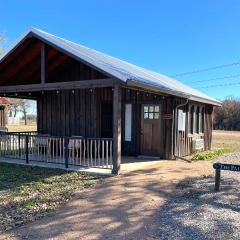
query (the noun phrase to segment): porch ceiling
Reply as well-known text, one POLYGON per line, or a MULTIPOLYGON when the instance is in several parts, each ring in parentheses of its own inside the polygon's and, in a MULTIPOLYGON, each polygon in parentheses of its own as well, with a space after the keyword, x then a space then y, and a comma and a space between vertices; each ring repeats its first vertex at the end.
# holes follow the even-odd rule
POLYGON ((41 91, 56 90, 81 88, 85 88, 112 86, 116 80, 109 78, 101 73, 87 66, 73 58, 64 52, 43 42, 35 37, 28 37, 23 41, 1 61, 0 68, 0 95, 4 96, 17 97, 32 98, 29 93, 41 91), (64 74, 66 75, 64 79, 64 74))

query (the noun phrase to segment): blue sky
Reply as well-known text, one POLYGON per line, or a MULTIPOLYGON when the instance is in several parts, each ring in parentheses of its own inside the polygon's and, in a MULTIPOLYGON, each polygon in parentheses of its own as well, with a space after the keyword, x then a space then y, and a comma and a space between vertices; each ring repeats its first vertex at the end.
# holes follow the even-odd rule
MULTIPOLYGON (((65 1, 61 0, 55 1, 9 0, 1 1, 0 32, 6 35, 7 39, 4 45, 6 47, 13 43, 17 38, 31 26, 35 27, 120 58, 144 67, 169 75, 233 63, 240 61, 240 33, 239 29, 240 17, 240 0, 203 0, 199 1, 185 0, 127 0, 101 0, 76 1, 71 0, 65 1)), ((228 86, 224 85, 240 82, 240 64, 204 72, 174 77, 177 79, 199 89, 216 98, 221 99, 231 95, 236 97, 240 95, 240 85, 228 86), (188 82, 203 81, 198 83, 190 83, 188 82), (216 79, 226 76, 229 78, 216 79), (220 83, 225 86, 217 87, 220 83)))

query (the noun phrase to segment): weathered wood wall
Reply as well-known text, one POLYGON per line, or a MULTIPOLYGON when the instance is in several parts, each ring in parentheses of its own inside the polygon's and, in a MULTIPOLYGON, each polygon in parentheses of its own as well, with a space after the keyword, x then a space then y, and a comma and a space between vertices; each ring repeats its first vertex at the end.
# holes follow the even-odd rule
POLYGON ((101 127, 100 117, 101 103, 106 102, 112 102, 112 88, 106 88, 102 89, 98 88, 96 89, 80 89, 74 90, 52 91, 48 91, 38 95, 38 102, 37 106, 38 110, 38 131, 43 134, 49 134, 59 136, 75 136, 96 137, 100 137, 100 125, 101 127))
MULTIPOLYGON (((56 91, 48 91, 43 94, 39 93, 38 98, 38 131, 43 134, 49 134, 59 136, 73 136, 96 137, 101 137, 101 108, 105 103, 113 104, 113 91, 111 87, 107 88, 84 89, 56 91)), ((192 153, 192 135, 188 133, 188 105, 184 107, 186 114, 186 131, 178 133, 176 137, 178 142, 177 145, 178 147, 177 152, 174 145, 175 130, 174 122, 175 118, 174 107, 182 101, 171 96, 165 96, 156 94, 133 89, 122 88, 122 153, 125 155, 131 155, 136 156, 141 154, 140 144, 141 138, 141 108, 142 104, 159 104, 161 107, 161 127, 160 131, 161 157, 167 159, 173 159, 175 153, 182 157, 192 153), (132 141, 125 141, 125 104, 132 103, 132 141)), ((204 133, 199 137, 204 139, 205 150, 211 149, 212 133, 212 107, 207 105, 203 105, 205 109, 204 120, 204 133)))
MULTIPOLYGON (((38 95, 38 102, 37 106, 38 110, 38 131, 43 134, 49 134, 59 136, 70 136, 101 137, 101 108, 104 103, 112 103, 113 99, 113 93, 112 88, 97 88, 93 89, 82 89, 74 90, 74 92, 67 90, 56 92, 58 91, 47 91, 38 95)), ((128 155, 138 155, 140 151, 141 113, 141 104, 145 103, 163 104, 163 112, 170 111, 166 103, 170 100, 165 101, 163 96, 130 89, 122 88, 122 153, 128 155), (125 103, 132 103, 132 141, 128 142, 124 141, 125 117, 125 103)), ((171 137, 168 131, 159 130, 162 131, 161 136, 163 137, 163 148, 169 149, 168 145, 171 141, 171 137), (167 142, 164 141, 166 135, 167 137, 167 142)), ((167 119, 163 126, 170 129, 171 123, 167 119)))
MULTIPOLYGON (((212 117, 213 107, 209 105, 190 101, 188 104, 182 107, 178 108, 181 109, 186 113, 185 130, 186 131, 177 131, 177 111, 174 113, 175 117, 175 131, 176 142, 174 145, 174 155, 182 157, 190 155, 194 153, 193 144, 194 139, 203 139, 204 141, 204 150, 209 150, 211 149, 212 139, 212 132, 213 128, 212 124, 212 117), (192 106, 196 108, 197 107, 198 107, 202 110, 203 108, 203 113, 204 115, 202 125, 203 123, 203 132, 196 131, 198 132, 193 133, 189 131, 190 120, 190 116, 191 116, 190 110, 192 106)), ((175 107, 180 104, 184 102, 180 99, 176 99, 175 102, 175 107)), ((197 124, 196 121, 196 112, 194 115, 194 119, 195 123, 193 124, 197 124)))
MULTIPOLYGON (((99 79, 103 79, 107 78, 107 76, 98 71, 97 71, 83 63, 71 58, 66 56, 65 54, 61 53, 62 58, 66 57, 65 61, 58 65, 54 70, 55 71, 49 71, 49 75, 47 78, 46 82, 49 83, 58 82, 79 81, 84 80, 99 79)), ((52 65, 48 66, 51 67, 52 65)))
POLYGON ((5 107, 4 107, 0 109, 0 127, 5 127, 6 125, 6 114, 5 107))

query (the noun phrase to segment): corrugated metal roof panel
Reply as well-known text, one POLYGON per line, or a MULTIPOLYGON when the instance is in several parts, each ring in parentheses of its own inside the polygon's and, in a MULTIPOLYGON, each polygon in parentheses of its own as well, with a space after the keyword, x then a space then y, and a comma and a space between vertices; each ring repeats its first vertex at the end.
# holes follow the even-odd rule
MULTIPOLYGON (((184 84, 171 78, 158 73, 135 65, 121 60, 100 52, 75 43, 61 38, 37 29, 32 28, 14 45, 13 50, 18 43, 22 41, 28 34, 32 33, 39 37, 44 39, 59 47, 94 66, 126 83, 130 83, 130 85, 132 80, 136 83, 148 85, 157 89, 171 92, 173 94, 180 95, 184 95, 191 99, 216 105, 220 105, 220 102, 199 91, 184 84)), ((2 59, 5 57, 3 55, 2 59)))

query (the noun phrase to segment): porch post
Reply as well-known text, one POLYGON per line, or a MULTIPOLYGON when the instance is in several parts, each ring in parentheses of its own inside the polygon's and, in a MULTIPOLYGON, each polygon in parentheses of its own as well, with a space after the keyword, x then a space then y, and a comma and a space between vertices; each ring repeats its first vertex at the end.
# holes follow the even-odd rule
POLYGON ((41 83, 42 85, 46 83, 47 81, 47 47, 45 43, 42 43, 41 48, 41 83))
POLYGON ((114 174, 118 174, 120 173, 121 159, 121 93, 121 88, 119 85, 115 85, 114 87, 113 100, 113 166, 112 173, 114 174))

